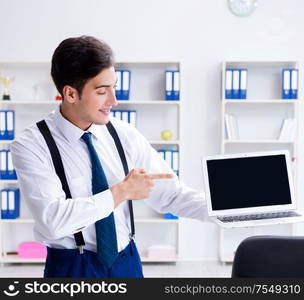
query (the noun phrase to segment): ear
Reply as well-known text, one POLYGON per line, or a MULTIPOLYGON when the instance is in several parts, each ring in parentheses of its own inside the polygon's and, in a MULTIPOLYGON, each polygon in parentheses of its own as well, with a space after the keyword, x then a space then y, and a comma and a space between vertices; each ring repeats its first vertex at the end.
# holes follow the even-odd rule
POLYGON ((68 85, 66 85, 65 87, 64 85, 63 92, 64 100, 72 104, 79 100, 79 98, 78 91, 74 88, 68 85))

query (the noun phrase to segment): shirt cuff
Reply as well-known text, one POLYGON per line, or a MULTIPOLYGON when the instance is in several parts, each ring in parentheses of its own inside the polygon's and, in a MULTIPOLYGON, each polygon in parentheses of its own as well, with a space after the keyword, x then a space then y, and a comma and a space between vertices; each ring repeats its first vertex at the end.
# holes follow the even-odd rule
POLYGON ((111 214, 114 210, 114 201, 112 193, 110 189, 108 189, 104 191, 96 194, 92 196, 92 198, 98 210, 98 215, 100 219, 103 218, 105 218, 111 214))

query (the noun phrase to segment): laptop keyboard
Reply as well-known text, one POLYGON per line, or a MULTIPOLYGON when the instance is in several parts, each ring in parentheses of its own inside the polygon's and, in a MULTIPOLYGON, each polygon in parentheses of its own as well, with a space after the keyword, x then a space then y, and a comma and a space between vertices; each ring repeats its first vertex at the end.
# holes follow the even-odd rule
POLYGON ((293 211, 287 211, 285 212, 268 213, 256 214, 244 215, 232 216, 228 216, 216 217, 220 220, 225 223, 231 222, 248 221, 255 220, 270 219, 281 218, 290 217, 294 217, 301 216, 301 215, 293 211))

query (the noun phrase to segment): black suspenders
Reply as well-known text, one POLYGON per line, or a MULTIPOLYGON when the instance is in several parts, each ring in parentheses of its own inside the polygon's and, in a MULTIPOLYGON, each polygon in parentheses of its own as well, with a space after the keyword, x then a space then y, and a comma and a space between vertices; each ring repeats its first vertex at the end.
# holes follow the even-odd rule
MULTIPOLYGON (((36 123, 37 126, 44 138, 50 151, 52 159, 55 169, 56 173, 60 180, 67 199, 68 198, 72 198, 65 174, 63 165, 60 153, 53 137, 44 119, 41 121, 36 123)), ((109 121, 106 125, 109 132, 114 140, 115 144, 121 160, 123 167, 126 177, 129 171, 124 151, 121 142, 117 133, 113 125, 109 121)), ((132 200, 128 200, 129 209, 130 213, 130 219, 131 229, 130 238, 132 239, 135 233, 134 218, 133 211, 132 200)), ((81 253, 85 243, 82 232, 78 232, 74 234, 75 242, 81 253)))

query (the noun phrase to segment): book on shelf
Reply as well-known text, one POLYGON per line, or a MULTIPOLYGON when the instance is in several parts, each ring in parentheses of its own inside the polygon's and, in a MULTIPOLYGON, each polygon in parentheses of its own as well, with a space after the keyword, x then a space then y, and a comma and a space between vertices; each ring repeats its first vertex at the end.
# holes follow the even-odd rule
POLYGON ((227 137, 228 140, 232 140, 239 139, 239 130, 238 125, 237 118, 235 115, 231 114, 225 114, 225 125, 226 129, 227 137))
POLYGON ((287 118, 283 120, 280 132, 278 139, 281 141, 292 141, 295 139, 296 131, 296 123, 294 118, 287 118))

